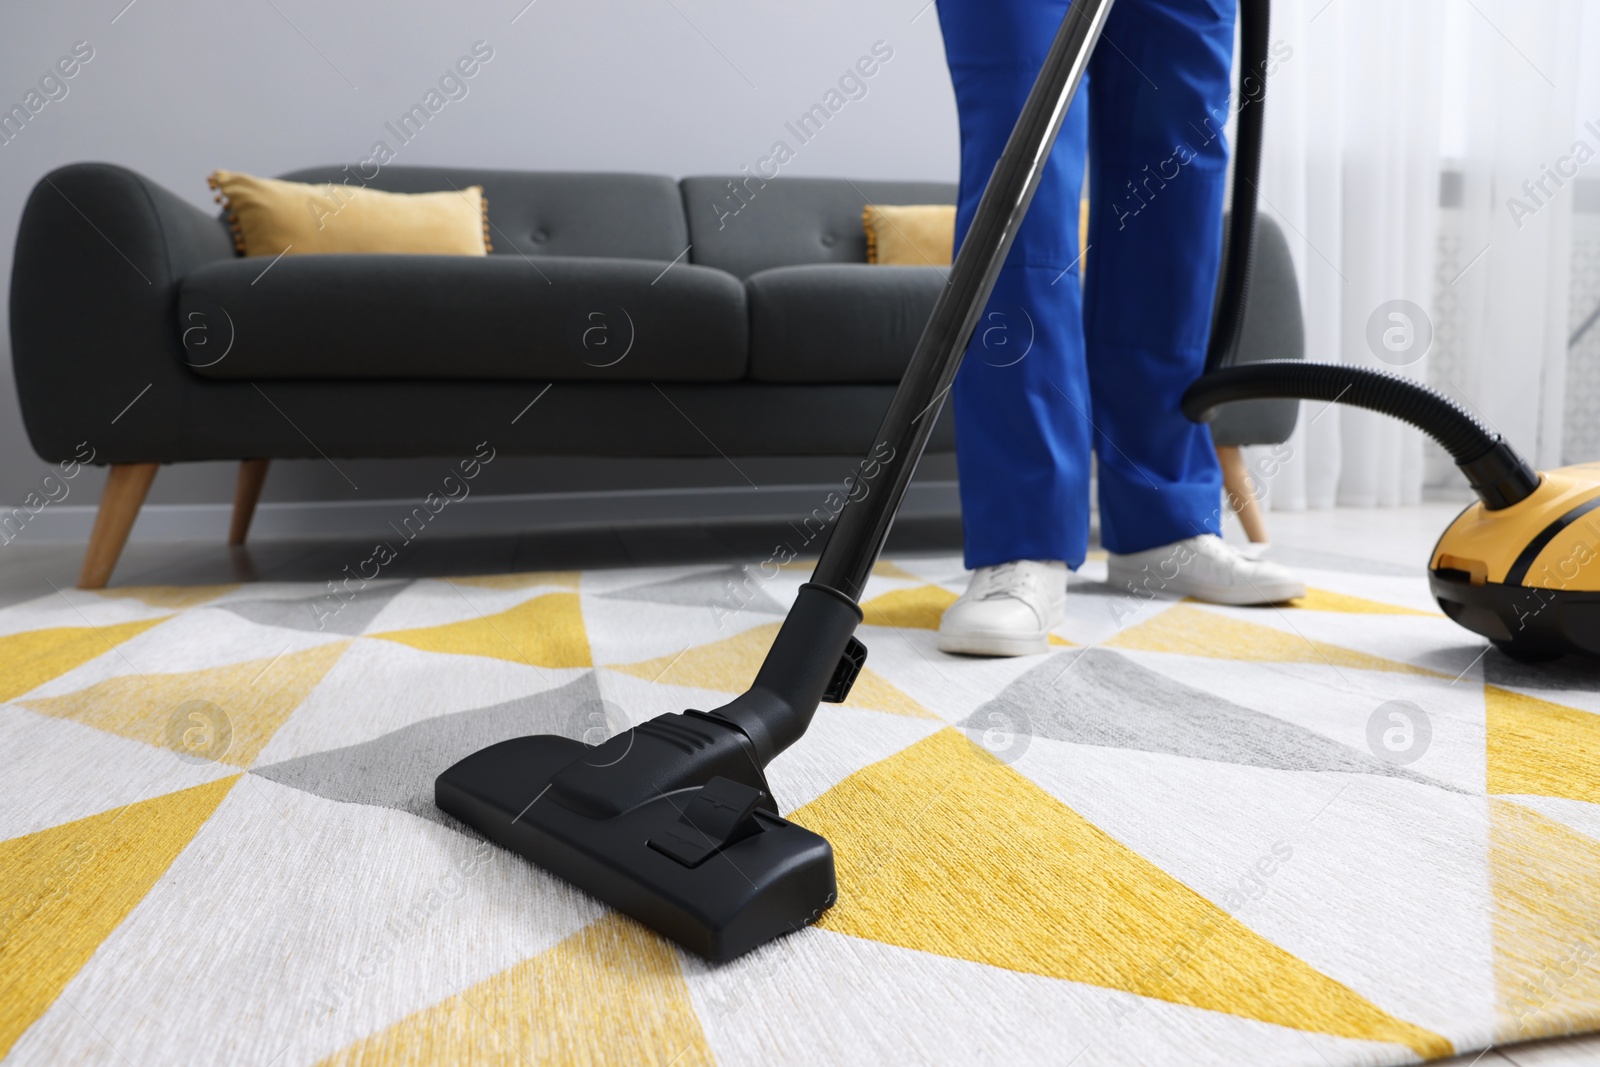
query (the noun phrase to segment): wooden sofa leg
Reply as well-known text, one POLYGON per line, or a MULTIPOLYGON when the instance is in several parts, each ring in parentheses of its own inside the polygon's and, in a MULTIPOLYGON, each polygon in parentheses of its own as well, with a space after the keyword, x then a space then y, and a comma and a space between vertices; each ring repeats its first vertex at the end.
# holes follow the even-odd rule
POLYGON ((1224 489, 1231 507, 1235 510, 1250 542, 1255 543, 1265 543, 1270 541, 1241 449, 1236 446, 1219 446, 1216 450, 1223 477, 1224 489))
POLYGON ((158 469, 158 463, 112 464, 102 495, 78 582, 80 589, 100 589, 106 586, 158 469))
POLYGON ((228 544, 232 546, 244 545, 270 463, 268 458, 242 460, 238 472, 228 544))

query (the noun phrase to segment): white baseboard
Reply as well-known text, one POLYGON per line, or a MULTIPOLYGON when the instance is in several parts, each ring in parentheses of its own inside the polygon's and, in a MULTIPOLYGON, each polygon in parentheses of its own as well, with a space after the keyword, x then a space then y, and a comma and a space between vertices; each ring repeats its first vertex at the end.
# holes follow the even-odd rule
MULTIPOLYGON (((435 519, 450 536, 505 534, 574 527, 625 526, 795 519, 809 514, 840 488, 834 483, 753 488, 695 488, 475 496, 448 505, 435 519)), ((261 503, 250 531, 251 541, 393 536, 395 528, 421 501, 394 499, 373 501, 261 503)), ((148 504, 142 510, 129 539, 160 541, 220 541, 226 537, 232 512, 229 504, 148 504)), ((90 505, 47 505, 12 536, 21 543, 87 542, 96 510, 90 505)), ((958 516, 959 500, 955 481, 925 481, 912 485, 898 514, 907 517, 958 516)))

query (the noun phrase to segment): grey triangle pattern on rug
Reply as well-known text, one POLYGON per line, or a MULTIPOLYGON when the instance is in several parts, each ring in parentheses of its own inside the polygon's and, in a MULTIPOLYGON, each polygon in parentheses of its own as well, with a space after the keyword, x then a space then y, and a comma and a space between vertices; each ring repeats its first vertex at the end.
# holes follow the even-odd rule
POLYGON ((722 605, 728 609, 750 610, 778 615, 785 615, 786 609, 760 588, 761 575, 744 567, 730 566, 600 594, 602 598, 647 601, 684 606, 707 607, 722 605))
POLYGON ((957 725, 967 730, 991 729, 997 712, 1011 730, 1070 743, 1144 751, 1281 770, 1359 773, 1399 778, 1454 792, 1464 791, 1377 758, 1305 728, 1176 681, 1111 650, 1091 648, 1057 654, 1013 682, 957 725))
POLYGON ((464 826, 434 806, 434 780, 446 768, 480 748, 527 734, 549 733, 592 742, 602 739, 617 712, 602 701, 595 674, 591 671, 563 686, 491 706, 443 715, 410 725, 364 743, 313 754, 253 769, 250 773, 330 800, 398 809, 458 830, 464 826))
POLYGON ((259 624, 304 631, 355 636, 361 634, 383 608, 400 592, 411 584, 410 580, 371 582, 347 600, 330 593, 309 597, 281 599, 266 598, 225 602, 214 606, 259 624))

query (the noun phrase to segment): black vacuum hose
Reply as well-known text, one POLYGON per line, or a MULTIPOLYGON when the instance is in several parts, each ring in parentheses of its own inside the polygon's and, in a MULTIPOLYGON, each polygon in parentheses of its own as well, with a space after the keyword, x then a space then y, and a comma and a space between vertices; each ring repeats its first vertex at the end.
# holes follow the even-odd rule
POLYGON ((1240 340, 1250 284, 1255 237, 1257 206, 1257 187, 1261 167, 1270 25, 1270 0, 1239 0, 1239 15, 1241 64, 1227 250, 1220 272, 1219 301, 1206 354, 1205 371, 1209 373, 1231 363, 1240 340))
POLYGON ((1253 260, 1259 174, 1261 166, 1270 21, 1270 0, 1239 0, 1241 77, 1227 252, 1220 269, 1219 301, 1208 346, 1204 374, 1191 385, 1182 399, 1182 411, 1195 422, 1209 422, 1218 404, 1255 399, 1309 399, 1357 406, 1404 420, 1434 438, 1452 457, 1488 510, 1498 510, 1523 500, 1537 488, 1541 477, 1503 438, 1463 407, 1441 393, 1399 375, 1342 364, 1322 364, 1291 360, 1262 361, 1231 367, 1242 331, 1253 260))
POLYGON ((1396 374, 1342 364, 1322 364, 1291 360, 1271 360, 1224 368, 1202 376, 1189 387, 1182 400, 1182 411, 1194 421, 1208 421, 1214 407, 1234 401, 1279 398, 1318 400, 1366 408, 1406 421, 1429 435, 1449 453, 1490 511, 1522 501, 1539 486, 1540 476, 1508 443, 1475 415, 1440 392, 1396 374))

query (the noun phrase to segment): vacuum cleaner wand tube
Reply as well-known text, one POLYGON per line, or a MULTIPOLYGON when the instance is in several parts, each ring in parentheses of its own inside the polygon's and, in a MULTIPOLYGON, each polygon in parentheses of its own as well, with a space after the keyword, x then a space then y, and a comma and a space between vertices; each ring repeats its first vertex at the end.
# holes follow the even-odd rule
POLYGON ((763 772, 770 759, 803 736, 819 703, 844 701, 867 653, 853 633, 863 617, 857 604, 1041 174, 1113 0, 1073 0, 1019 120, 993 172, 948 279, 862 469, 879 468, 865 495, 852 492, 809 583, 802 587, 750 689, 721 708, 657 716, 592 748, 560 735, 513 738, 467 756, 440 774, 435 784, 436 805, 495 840, 711 960, 724 960, 811 923, 838 895, 831 847, 822 837, 781 817, 763 772))
POLYGON ((750 691, 710 715, 737 725, 750 740, 762 765, 801 737, 809 725, 819 701, 842 701, 866 651, 851 635, 862 617, 855 602, 860 598, 997 277, 1041 179, 1049 155, 1113 0, 1075 0, 1066 14, 1018 120, 994 168, 950 272, 862 468, 879 470, 865 494, 852 496, 840 514, 809 583, 801 589, 750 691))

